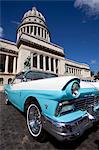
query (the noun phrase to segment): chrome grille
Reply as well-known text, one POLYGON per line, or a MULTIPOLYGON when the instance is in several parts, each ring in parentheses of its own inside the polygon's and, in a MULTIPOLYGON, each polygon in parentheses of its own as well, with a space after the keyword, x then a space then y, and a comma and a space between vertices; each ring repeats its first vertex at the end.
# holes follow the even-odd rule
MULTIPOLYGON (((94 105, 92 106, 96 105, 97 101, 97 98, 93 96, 88 96, 83 98, 77 99, 76 99, 75 103, 75 107, 76 109, 85 110, 91 105, 94 105)), ((98 98, 99 100, 99 97, 98 98)))
POLYGON ((80 127, 82 127, 88 124, 89 122, 89 120, 87 116, 82 119, 78 121, 79 128, 80 127))
POLYGON ((75 132, 77 129, 78 131, 78 127, 81 128, 85 126, 89 123, 89 119, 86 115, 84 118, 79 118, 81 119, 76 122, 72 124, 71 125, 71 130, 75 132))

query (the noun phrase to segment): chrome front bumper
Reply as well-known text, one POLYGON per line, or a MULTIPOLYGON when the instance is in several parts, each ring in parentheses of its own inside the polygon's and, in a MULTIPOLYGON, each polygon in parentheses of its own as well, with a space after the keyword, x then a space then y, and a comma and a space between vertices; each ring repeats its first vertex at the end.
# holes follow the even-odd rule
POLYGON ((47 117, 43 115, 42 118, 43 128, 56 138, 56 139, 60 141, 69 140, 73 140, 82 135, 86 129, 91 128, 89 127, 93 127, 92 126, 95 121, 98 121, 99 117, 99 115, 93 119, 89 119, 89 117, 87 116, 82 117, 74 121, 68 123, 62 122, 64 123, 54 121, 48 117, 47 117))

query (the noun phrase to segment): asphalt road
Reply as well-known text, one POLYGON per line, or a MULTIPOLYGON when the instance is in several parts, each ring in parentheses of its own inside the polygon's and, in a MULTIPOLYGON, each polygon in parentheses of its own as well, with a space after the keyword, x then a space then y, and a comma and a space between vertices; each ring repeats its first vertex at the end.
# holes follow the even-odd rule
POLYGON ((99 148, 99 122, 90 129, 85 132, 84 135, 75 141, 70 143, 65 141, 66 142, 61 143, 54 138, 48 134, 46 142, 42 143, 35 141, 29 133, 26 124, 26 120, 23 114, 12 105, 5 105, 4 102, 5 98, 3 94, 1 92, 0 94, 0 150, 38 150, 55 150, 59 149, 70 150, 98 150, 99 148))

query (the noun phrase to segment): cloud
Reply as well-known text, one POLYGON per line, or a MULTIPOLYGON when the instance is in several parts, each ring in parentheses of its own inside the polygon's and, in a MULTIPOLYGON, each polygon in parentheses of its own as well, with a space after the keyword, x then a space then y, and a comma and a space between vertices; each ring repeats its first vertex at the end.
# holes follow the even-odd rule
POLYGON ((96 64, 96 60, 91 60, 91 64, 96 64))
POLYGON ((21 23, 16 21, 11 21, 11 23, 18 25, 21 23))
POLYGON ((92 16, 96 17, 97 15, 99 18, 99 0, 75 0, 74 5, 75 8, 78 8, 82 10, 82 12, 84 12, 87 16, 91 17, 92 16))
POLYGON ((85 24, 88 22, 86 20, 82 20, 82 23, 85 24))
POLYGON ((3 37, 3 31, 4 31, 2 27, 0 25, 0 37, 3 37))

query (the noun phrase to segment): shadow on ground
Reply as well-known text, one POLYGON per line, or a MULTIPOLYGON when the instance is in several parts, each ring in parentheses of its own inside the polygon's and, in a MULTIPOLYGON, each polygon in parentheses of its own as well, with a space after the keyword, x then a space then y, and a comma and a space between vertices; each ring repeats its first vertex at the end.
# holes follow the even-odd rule
MULTIPOLYGON (((57 149, 65 149, 69 150, 70 149, 74 149, 72 150, 79 148, 85 148, 80 145, 83 143, 88 145, 91 144, 87 142, 87 140, 93 132, 94 135, 99 129, 99 125, 98 127, 99 123, 98 121, 94 126, 84 132, 84 134, 80 137, 73 141, 68 141, 60 142, 55 139, 55 138, 48 134, 47 133, 48 137, 47 135, 48 142, 49 140, 52 145, 53 143, 53 146, 57 149)), ((99 149, 99 140, 98 139, 94 141, 95 142, 93 143, 97 146, 95 147, 99 149)), ((94 140, 94 136, 93 139, 94 140)))

